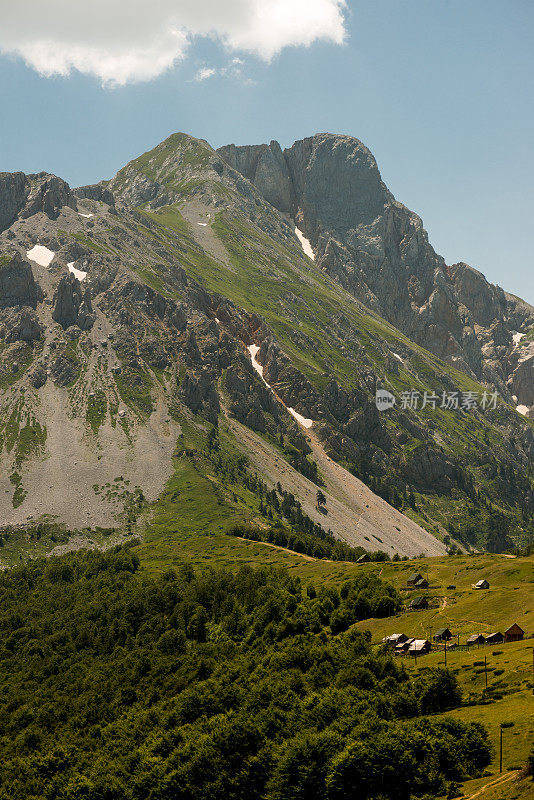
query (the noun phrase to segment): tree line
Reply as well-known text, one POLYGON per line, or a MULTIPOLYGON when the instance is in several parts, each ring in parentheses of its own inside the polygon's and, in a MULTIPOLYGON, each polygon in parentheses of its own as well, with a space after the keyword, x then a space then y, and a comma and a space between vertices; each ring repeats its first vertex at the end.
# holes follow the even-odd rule
POLYGON ((386 652, 371 650, 369 634, 349 628, 355 620, 386 614, 401 602, 395 589, 374 576, 361 574, 337 587, 305 585, 284 569, 242 567, 235 573, 215 568, 197 572, 185 562, 155 577, 145 575, 132 548, 122 547, 104 553, 93 550, 32 562, 0 574, 0 800, 262 800, 353 799, 406 800, 445 793, 455 782, 481 773, 491 757, 487 734, 481 725, 427 715, 460 705, 461 695, 455 676, 443 669, 426 668, 413 677, 386 652))

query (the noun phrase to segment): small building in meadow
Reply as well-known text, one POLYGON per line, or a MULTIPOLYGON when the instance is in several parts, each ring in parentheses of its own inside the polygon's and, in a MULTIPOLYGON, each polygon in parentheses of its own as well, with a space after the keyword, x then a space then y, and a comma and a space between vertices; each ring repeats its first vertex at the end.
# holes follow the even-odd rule
POLYGON ((413 598, 409 605, 409 609, 418 611, 423 610, 428 608, 428 599, 424 596, 418 596, 413 598))
POLYGON ((523 640, 525 632, 523 630, 517 623, 513 623, 509 628, 505 630, 504 635, 504 642, 506 643, 523 640))
POLYGON ((449 628, 439 628, 433 636, 433 640, 437 642, 444 642, 452 640, 452 634, 449 628))
POLYGON ((414 584, 414 588, 417 589, 427 589, 429 585, 428 581, 427 579, 423 577, 414 584))
POLYGON ((500 632, 494 632, 489 634, 485 637, 486 641, 486 644, 502 644, 504 640, 504 635, 500 632))
POLYGON ((385 637, 382 641, 388 645, 388 647, 393 647, 394 649, 398 645, 406 642, 408 638, 405 634, 401 633, 396 633, 389 636, 385 637))
POLYGON ((396 645, 395 650, 395 654, 401 654, 407 651, 412 643, 416 640, 412 637, 413 638, 408 638, 404 641, 403 641, 396 645))
POLYGON ((431 649, 431 645, 430 641, 421 639, 414 639, 408 648, 409 655, 423 655, 428 653, 431 649))
POLYGON ((421 574, 416 572, 417 573, 413 573, 408 577, 407 581, 407 585, 410 586, 415 586, 418 581, 423 579, 423 577, 421 574))
POLYGON ((489 582, 485 579, 481 579, 471 587, 478 590, 486 589, 489 589, 489 582))
POLYGON ((482 633, 476 633, 467 638, 467 647, 476 646, 481 646, 486 643, 486 639, 482 633))
POLYGON ((356 563, 358 564, 369 563, 371 559, 368 553, 364 553, 357 559, 356 563))

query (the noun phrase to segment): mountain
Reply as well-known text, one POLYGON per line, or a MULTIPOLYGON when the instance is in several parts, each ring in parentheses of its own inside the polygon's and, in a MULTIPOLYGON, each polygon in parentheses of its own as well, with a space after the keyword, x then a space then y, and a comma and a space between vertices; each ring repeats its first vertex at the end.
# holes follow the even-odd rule
POLYGON ((513 406, 532 406, 532 307, 494 287, 465 265, 447 268, 430 246, 419 219, 395 201, 382 182, 372 155, 355 138, 318 135, 283 152, 277 145, 213 150, 206 142, 177 133, 120 170, 112 180, 74 189, 52 175, 0 174, 0 506, 6 563, 42 548, 57 551, 141 530, 156 552, 169 554, 176 546, 202 549, 205 534, 215 549, 237 522, 265 532, 275 523, 329 541, 329 534, 349 546, 401 555, 440 554, 451 544, 499 549, 524 541, 534 530, 531 464, 534 453, 533 423, 513 406), (503 396, 495 409, 402 408, 401 392, 481 393, 497 387, 503 396), (400 399, 395 407, 380 413, 374 401, 377 389, 386 389, 400 399), (317 488, 325 494, 326 503, 317 503, 317 488))
POLYGON ((218 149, 219 154, 253 183, 266 200, 295 220, 311 243, 317 263, 367 306, 373 309, 413 340, 474 378, 495 385, 508 400, 527 407, 534 405, 534 348, 531 344, 520 347, 521 338, 534 326, 534 307, 487 282, 482 274, 463 263, 448 266, 430 245, 420 218, 396 200, 383 183, 374 157, 360 141, 349 136, 319 134, 300 141, 282 152, 279 144, 238 147, 231 145, 218 149))

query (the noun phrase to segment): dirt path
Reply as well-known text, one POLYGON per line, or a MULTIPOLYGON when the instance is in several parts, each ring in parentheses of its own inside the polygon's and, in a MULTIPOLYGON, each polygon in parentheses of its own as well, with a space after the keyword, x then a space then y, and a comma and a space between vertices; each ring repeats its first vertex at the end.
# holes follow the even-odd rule
POLYGON ((326 456, 314 433, 309 436, 314 458, 326 482, 325 493, 327 500, 325 509, 318 510, 316 503, 317 486, 291 467, 282 457, 277 450, 260 436, 234 419, 227 417, 229 427, 247 455, 266 481, 273 488, 279 480, 284 489, 293 493, 301 502, 304 513, 326 530, 330 529, 335 537, 353 546, 359 545, 368 550, 384 550, 392 555, 397 552, 402 555, 415 556, 420 554, 439 555, 446 551, 443 544, 377 496, 356 478, 326 456))
POLYGON ((517 776, 517 772, 513 771, 515 772, 506 773, 486 784, 478 790, 473 794, 468 797, 464 798, 464 800, 474 800, 482 795, 489 789, 499 787, 508 782, 517 776))
MULTIPOLYGON (((232 537, 251 543, 265 546, 285 552, 291 555, 297 556, 307 561, 314 561, 319 560, 313 557, 306 554, 299 553, 284 547, 276 545, 272 543, 260 541, 256 541, 242 537, 232 537)), ((326 561, 332 563, 334 563, 327 559, 322 559, 322 561, 326 561)))

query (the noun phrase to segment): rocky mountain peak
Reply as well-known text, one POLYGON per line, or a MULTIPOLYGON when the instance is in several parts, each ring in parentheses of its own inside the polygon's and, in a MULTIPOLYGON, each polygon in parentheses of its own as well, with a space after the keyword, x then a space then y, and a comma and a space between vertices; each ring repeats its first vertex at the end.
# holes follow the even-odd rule
POLYGON ((66 206, 76 210, 76 199, 68 184, 60 178, 45 172, 29 175, 19 172, 17 173, 0 173, 0 232, 6 229, 17 219, 26 219, 40 212, 44 213, 49 219, 55 220, 58 216, 61 209, 66 206))
POLYGON ((500 287, 490 284, 482 274, 463 262, 450 266, 432 248, 420 217, 395 199, 383 182, 374 156, 362 142, 351 136, 322 133, 298 141, 283 151, 277 143, 249 146, 228 145, 218 149, 219 155, 249 180, 269 203, 289 216, 310 241, 318 265, 338 281, 363 303, 373 309, 415 341, 471 376, 496 385, 508 397, 510 347, 502 349, 503 335, 510 342, 514 331, 528 329, 534 322, 534 308, 506 294, 500 287), (493 332, 498 330, 499 342, 493 340, 493 332))

